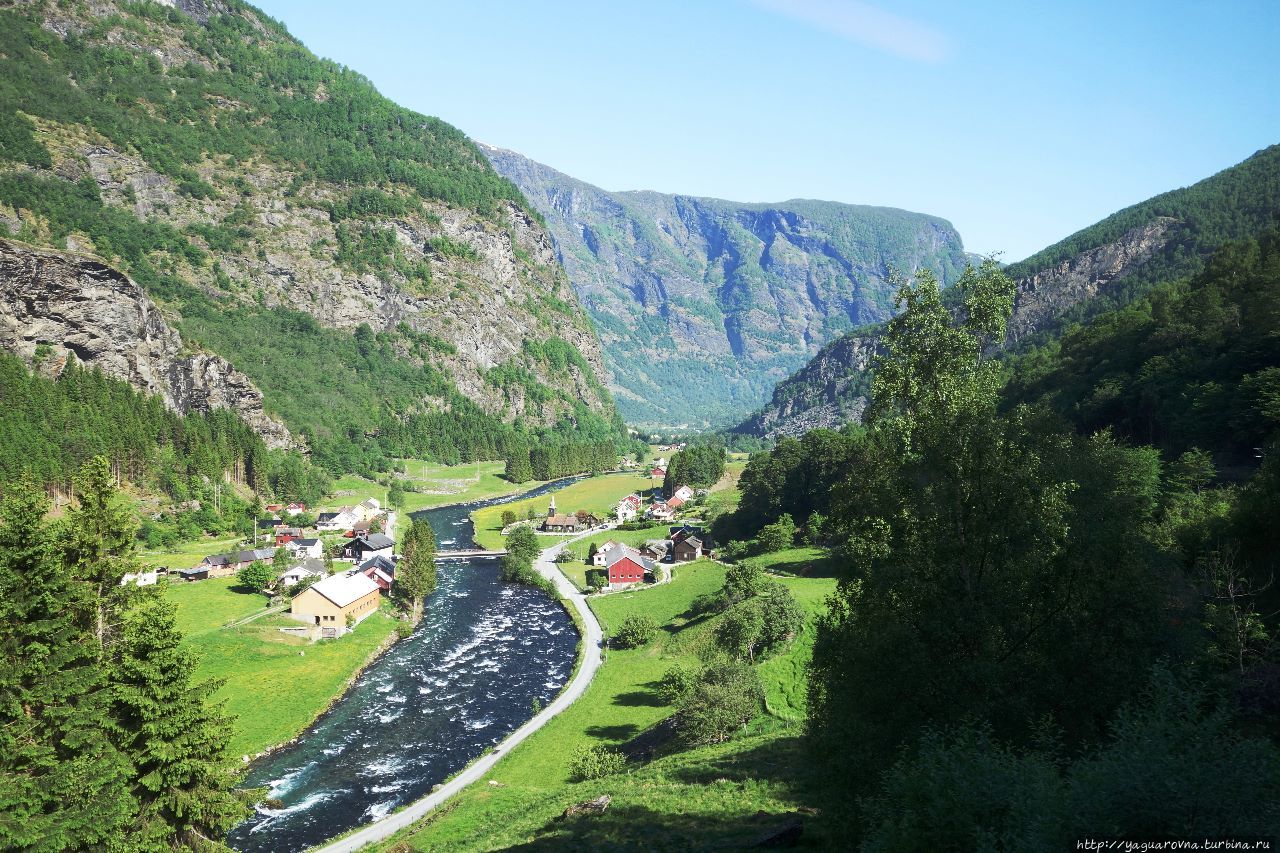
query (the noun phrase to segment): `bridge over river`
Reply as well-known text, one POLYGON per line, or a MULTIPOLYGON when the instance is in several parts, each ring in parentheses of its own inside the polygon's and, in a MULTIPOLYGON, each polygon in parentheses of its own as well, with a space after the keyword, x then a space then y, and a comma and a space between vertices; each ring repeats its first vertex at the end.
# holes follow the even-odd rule
POLYGON ((471 550, 459 550, 437 551, 435 559, 439 560, 452 559, 461 559, 483 557, 500 557, 506 555, 507 551, 505 549, 499 550, 482 550, 475 549, 471 550))

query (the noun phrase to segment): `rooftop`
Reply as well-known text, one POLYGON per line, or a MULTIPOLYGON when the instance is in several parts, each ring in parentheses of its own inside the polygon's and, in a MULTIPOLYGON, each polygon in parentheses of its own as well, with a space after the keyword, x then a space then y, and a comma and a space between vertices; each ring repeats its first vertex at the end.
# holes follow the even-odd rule
POLYGON ((349 575, 332 575, 314 584, 311 588, 339 607, 344 607, 375 591, 380 590, 378 584, 367 576, 359 573, 354 573, 349 575))

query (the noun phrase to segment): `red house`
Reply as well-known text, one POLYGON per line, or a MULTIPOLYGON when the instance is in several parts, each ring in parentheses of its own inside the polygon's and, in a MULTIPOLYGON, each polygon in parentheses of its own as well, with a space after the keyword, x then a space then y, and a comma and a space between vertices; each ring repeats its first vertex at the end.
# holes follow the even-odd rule
POLYGON ((276 547, 281 547, 293 540, 302 538, 302 532, 299 528, 277 527, 275 535, 275 543, 276 547))
POLYGON ((652 562, 642 557, 637 557, 625 552, 622 548, 612 549, 615 553, 610 558, 607 564, 609 585, 613 590, 645 581, 646 572, 652 572, 652 562))

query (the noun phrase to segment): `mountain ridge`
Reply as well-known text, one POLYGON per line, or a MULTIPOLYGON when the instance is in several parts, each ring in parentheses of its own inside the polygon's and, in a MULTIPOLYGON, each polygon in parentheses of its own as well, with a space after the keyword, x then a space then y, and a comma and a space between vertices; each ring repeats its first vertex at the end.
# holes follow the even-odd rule
MULTIPOLYGON (((101 2, 86 7, 26 0, 0 11, 0 235, 45 248, 91 255, 134 279, 190 343, 224 358, 264 390, 266 405, 313 448, 357 442, 367 460, 426 449, 379 444, 417 415, 448 417, 468 406, 515 431, 550 431, 591 440, 624 432, 608 390, 598 340, 553 252, 547 234, 517 188, 495 172, 473 143, 454 127, 390 103, 361 75, 311 54, 277 22, 243 2, 176 0, 166 5, 101 2), (364 328, 377 338, 377 356, 358 381, 382 385, 379 397, 336 413, 321 403, 320 375, 280 381, 285 364, 271 364, 258 343, 295 327, 304 333, 290 358, 307 360, 311 351, 347 351, 364 328)), ((498 455, 489 438, 458 450, 498 455)), ((475 432, 479 421, 470 414, 462 432, 475 432)), ((368 358, 369 345, 359 344, 356 357, 368 358)))
POLYGON ((947 284, 957 278, 966 258, 960 237, 946 219, 894 208, 805 199, 743 203, 707 197, 642 190, 610 192, 506 149, 480 144, 495 168, 518 186, 547 223, 559 257, 600 334, 619 406, 633 423, 656 426, 703 425, 747 412, 763 400, 767 389, 844 330, 888 316, 893 310, 886 282, 889 268, 931 266, 947 284))

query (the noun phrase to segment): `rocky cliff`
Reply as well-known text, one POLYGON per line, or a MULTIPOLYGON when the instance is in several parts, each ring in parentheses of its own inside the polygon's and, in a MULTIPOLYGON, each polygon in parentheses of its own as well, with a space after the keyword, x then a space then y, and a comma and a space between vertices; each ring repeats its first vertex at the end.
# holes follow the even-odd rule
MULTIPOLYGON (((186 336, 230 362, 265 390, 267 410, 284 412, 291 426, 337 436, 353 427, 370 436, 414 412, 450 412, 459 399, 473 403, 494 419, 533 429, 618 424, 598 339, 559 263, 545 230, 514 186, 497 175, 472 143, 453 127, 391 104, 356 73, 307 53, 280 25, 246 4, 205 0, 172 0, 164 4, 21 0, 0 12, 0 79, 20 85, 0 86, 0 228, 22 241, 97 258, 130 274, 186 336), (299 312, 337 335, 368 328, 395 356, 362 367, 364 380, 383 387, 385 404, 358 423, 311 423, 315 400, 299 398, 301 383, 283 380, 253 347, 299 312), (547 358, 548 346, 569 358, 547 358)), ((103 348, 124 353, 131 342, 119 338, 103 348)), ((195 379, 187 386, 196 397, 206 392, 195 379)), ((201 371, 211 378, 220 371, 211 361, 201 371)))
POLYGON ((180 337, 138 285, 122 273, 94 259, 41 250, 0 239, 0 347, 13 352, 48 375, 56 376, 71 358, 161 397, 170 408, 183 413, 225 409, 236 411, 272 448, 296 445, 286 426, 266 414, 262 394, 249 378, 215 355, 187 350, 180 337))
MULTIPOLYGON (((1085 321, 1103 309, 1125 304, 1141 295, 1150 284, 1187 277, 1202 268, 1208 256, 1226 242, 1250 237, 1272 224, 1280 211, 1280 146, 1274 146, 1193 186, 1166 193, 1117 213, 1008 268, 1018 287, 1005 345, 1012 350, 1057 335, 1064 323, 1085 321)), ((861 416, 869 387, 869 369, 877 350, 878 328, 847 335, 818 354, 809 364, 777 386, 769 403, 732 432, 761 437, 799 434, 816 427, 835 427, 861 416)))
POLYGON ((771 204, 750 204, 650 192, 607 192, 504 149, 481 147, 499 172, 513 181, 547 221, 559 257, 600 334, 620 409, 634 423, 667 426, 700 426, 737 417, 762 403, 774 384, 814 355, 824 344, 854 327, 889 317, 893 295, 886 281, 890 267, 908 271, 928 266, 949 284, 967 262, 958 233, 943 219, 899 210, 800 200, 771 204))

